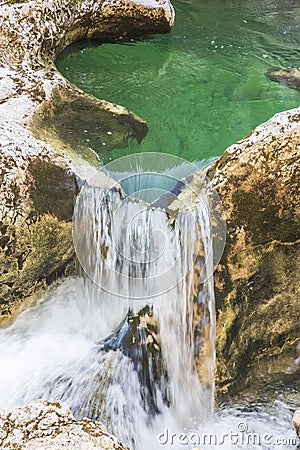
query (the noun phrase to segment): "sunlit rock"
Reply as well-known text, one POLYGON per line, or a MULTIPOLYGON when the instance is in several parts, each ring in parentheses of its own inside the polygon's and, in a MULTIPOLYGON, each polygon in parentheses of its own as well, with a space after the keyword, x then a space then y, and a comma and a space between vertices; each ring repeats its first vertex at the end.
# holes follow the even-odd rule
POLYGON ((126 450, 127 447, 123 446, 116 438, 109 434, 103 426, 98 422, 94 422, 86 418, 79 421, 75 420, 71 412, 64 403, 60 402, 53 403, 39 400, 17 408, 10 412, 0 411, 0 444, 1 448, 12 449, 41 450, 41 449, 58 450, 63 448, 67 450, 71 449, 102 450, 126 450))

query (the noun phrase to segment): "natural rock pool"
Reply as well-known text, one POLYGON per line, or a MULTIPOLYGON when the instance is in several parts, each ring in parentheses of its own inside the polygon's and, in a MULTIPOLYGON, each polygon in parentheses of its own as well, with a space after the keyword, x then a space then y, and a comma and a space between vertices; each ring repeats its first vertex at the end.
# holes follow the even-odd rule
POLYGON ((299 106, 299 92, 269 80, 265 75, 272 67, 300 66, 299 44, 300 38, 300 2, 290 0, 268 1, 255 0, 248 2, 237 0, 175 0, 176 20, 174 29, 167 35, 152 36, 142 41, 120 41, 98 45, 77 44, 64 52, 57 61, 57 67, 70 80, 85 91, 98 97, 127 107, 146 120, 149 126, 149 133, 140 145, 133 143, 127 148, 105 153, 105 142, 97 142, 96 136, 86 136, 89 146, 99 154, 101 161, 107 162, 128 153, 157 151, 170 153, 192 161, 219 155, 230 145, 247 135, 253 128, 271 117, 274 113, 299 106))

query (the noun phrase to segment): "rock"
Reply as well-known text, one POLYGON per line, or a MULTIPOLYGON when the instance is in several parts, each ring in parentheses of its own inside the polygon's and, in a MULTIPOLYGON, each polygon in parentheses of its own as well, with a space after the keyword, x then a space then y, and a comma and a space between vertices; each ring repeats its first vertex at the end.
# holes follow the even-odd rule
POLYGON ((225 251, 215 274, 215 285, 217 316, 216 344, 217 356, 216 380, 219 392, 234 391, 255 376, 269 378, 277 373, 293 373, 299 369, 296 362, 299 355, 300 313, 299 293, 300 285, 300 218, 299 195, 300 165, 300 108, 278 114, 264 124, 258 127, 246 138, 229 148, 210 171, 212 182, 219 194, 225 210, 227 223, 227 239, 225 251))
POLYGON ((42 2, 38 0, 27 2, 2 2, 0 6, 1 21, 0 38, 1 65, 0 70, 0 284, 0 320, 13 314, 37 288, 46 286, 62 274, 70 274, 74 272, 72 232, 72 217, 75 198, 84 179, 89 178, 105 159, 110 148, 124 145, 129 138, 143 139, 148 129, 146 123, 126 108, 89 96, 68 82, 56 69, 54 62, 56 56, 68 45, 78 39, 93 38, 110 39, 122 36, 126 38, 135 35, 169 31, 174 22, 174 11, 169 0, 98 0, 80 1, 63 0, 42 2))
POLYGON ((123 445, 114 437, 107 432, 103 425, 85 418, 79 421, 75 420, 71 412, 64 403, 60 402, 51 403, 51 402, 38 400, 21 407, 16 408, 10 412, 0 411, 0 444, 1 448, 20 450, 59 450, 63 449, 94 450, 100 449, 105 450, 129 450, 123 445))
POLYGON ((1 181, 0 192, 1 205, 0 236, 0 316, 5 317, 14 313, 24 300, 39 287, 46 286, 56 279, 58 275, 70 273, 74 270, 72 234, 72 220, 74 201, 79 188, 75 175, 60 163, 41 150, 35 155, 24 155, 21 149, 14 148, 11 154, 9 144, 0 156, 1 181))
POLYGON ((279 82, 291 88, 298 90, 300 90, 300 68, 291 68, 283 69, 279 68, 277 69, 273 69, 266 73, 266 75, 270 80, 279 82))
POLYGON ((134 368, 138 374, 141 390, 143 405, 149 417, 160 413, 158 403, 161 404, 162 399, 165 404, 169 404, 168 392, 167 391, 168 376, 164 367, 161 352, 159 329, 159 325, 153 316, 152 308, 146 306, 136 314, 128 313, 127 316, 112 334, 105 339, 101 351, 110 351, 108 350, 120 351, 125 355, 132 360, 134 368), (157 388, 160 392, 162 397, 157 400, 157 388))
POLYGON ((49 100, 42 105, 35 113, 31 124, 34 135, 38 138, 45 140, 62 149, 67 146, 70 150, 75 149, 77 153, 91 163, 97 163, 97 159, 91 150, 96 152, 101 162, 104 163, 109 162, 110 150, 114 148, 124 147, 129 138, 135 138, 139 143, 146 134, 148 130, 146 123, 139 119, 134 114, 120 108, 117 114, 111 114, 116 109, 111 106, 110 109, 104 108, 104 102, 96 99, 73 88, 72 91, 64 87, 58 87, 49 100))
POLYGON ((294 428, 298 436, 300 437, 300 410, 296 410, 294 413, 292 420, 292 425, 294 428))

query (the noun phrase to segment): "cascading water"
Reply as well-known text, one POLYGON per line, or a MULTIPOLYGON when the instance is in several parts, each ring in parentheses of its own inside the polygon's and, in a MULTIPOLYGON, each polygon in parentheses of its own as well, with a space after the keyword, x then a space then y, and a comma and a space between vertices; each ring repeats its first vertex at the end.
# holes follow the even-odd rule
MULTIPOLYGON (((213 403, 214 323, 214 308, 212 244, 208 201, 204 193, 198 195, 196 205, 182 211, 166 211, 124 196, 117 186, 109 191, 101 189, 96 181, 95 186, 85 186, 78 199, 75 210, 74 231, 74 240, 79 260, 85 272, 86 283, 91 290, 88 295, 91 307, 95 312, 99 304, 103 305, 107 315, 111 316, 112 310, 119 310, 124 318, 124 304, 129 311, 127 318, 110 337, 104 339, 104 348, 108 353, 102 360, 100 371, 103 378, 115 358, 120 359, 120 349, 129 365, 134 368, 135 375, 130 377, 137 386, 130 400, 136 407, 130 408, 128 404, 128 370, 123 370, 124 378, 120 382, 120 372, 112 376, 105 395, 102 388, 105 406, 93 405, 99 419, 106 422, 107 406, 113 401, 114 412, 109 413, 108 426, 112 425, 113 432, 128 442, 128 430, 132 427, 134 431, 129 443, 137 436, 135 423, 146 413, 144 430, 155 422, 157 414, 171 417, 178 427, 189 426, 193 418, 212 413, 213 403), (195 366, 194 351, 195 312, 201 313, 198 318, 198 356, 201 352, 199 375, 195 366), (95 289, 95 285, 101 286, 101 296, 95 289), (115 386, 112 397, 108 396, 112 385, 115 386), (116 395, 116 384, 123 395, 116 395), (124 303, 121 308, 111 302, 124 303)), ((157 179, 158 175, 153 176, 155 186, 149 189, 147 172, 146 188, 142 175, 130 178, 131 192, 135 192, 134 186, 147 197, 157 204, 157 195, 162 195, 157 179)))
MULTIPOLYGON (((165 196, 166 210, 125 196, 118 184, 112 189, 105 189, 92 182, 83 188, 77 202, 74 221, 74 240, 78 257, 82 267, 77 277, 65 280, 20 314, 10 327, 0 330, 0 408, 8 409, 38 398, 65 401, 78 418, 85 416, 101 420, 114 433, 134 450, 178 449, 195 447, 237 449, 274 448, 274 443, 257 446, 251 443, 229 441, 229 430, 241 433, 246 430, 262 434, 267 429, 271 435, 286 436, 290 414, 287 405, 278 402, 276 413, 271 417, 259 406, 254 414, 235 407, 222 410, 213 416, 214 316, 212 229, 208 197, 204 191, 189 193, 195 198, 194 207, 180 194, 175 203, 157 183, 157 175, 154 188, 159 198, 165 196), (203 443, 203 433, 211 438, 203 443)), ((152 200, 157 205, 159 199, 151 192, 152 200)), ((275 448, 294 448, 286 444, 275 448)))

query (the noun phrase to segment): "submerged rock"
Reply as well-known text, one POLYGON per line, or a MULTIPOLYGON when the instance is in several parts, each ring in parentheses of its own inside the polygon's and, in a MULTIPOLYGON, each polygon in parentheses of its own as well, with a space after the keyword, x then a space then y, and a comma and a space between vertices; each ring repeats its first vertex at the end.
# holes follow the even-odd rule
POLYGON ((300 325, 299 319, 300 315, 299 291, 300 283, 300 218, 299 195, 300 165, 300 108, 278 114, 264 124, 258 127, 246 138, 229 148, 211 170, 212 181, 218 192, 224 207, 227 223, 227 241, 223 256, 215 274, 215 286, 217 313, 216 348, 217 352, 217 385, 220 391, 235 390, 243 385, 253 377, 263 377, 267 379, 279 373, 293 373, 298 369, 300 325))
POLYGON ((60 402, 53 403, 39 400, 17 408, 10 412, 0 411, 0 444, 1 448, 19 450, 23 449, 30 450, 60 450, 63 448, 67 450, 75 449, 82 450, 129 450, 125 446, 120 443, 116 438, 109 434, 103 426, 99 422, 95 422, 85 418, 79 421, 75 420, 71 412, 64 403, 60 402))
POLYGON ((277 69, 273 69, 269 71, 266 75, 270 80, 279 82, 280 83, 297 90, 300 90, 300 68, 289 68, 283 69, 279 68, 277 69))
POLYGON ((115 148, 124 147, 130 138, 135 138, 139 143, 146 134, 148 130, 146 123, 139 119, 132 113, 119 110, 117 114, 112 114, 113 109, 109 110, 105 109, 102 101, 96 99, 86 94, 80 92, 73 88, 72 91, 64 87, 60 87, 55 90, 49 100, 44 102, 40 108, 35 112, 32 122, 32 129, 35 136, 53 143, 53 145, 60 145, 67 146, 71 149, 75 149, 80 156, 92 163, 97 164, 96 153, 102 163, 109 160, 110 151, 115 148))

